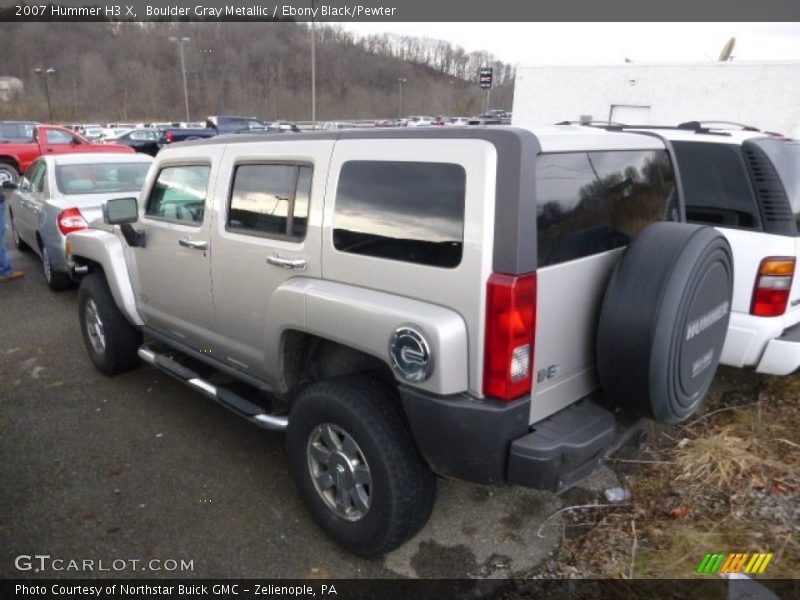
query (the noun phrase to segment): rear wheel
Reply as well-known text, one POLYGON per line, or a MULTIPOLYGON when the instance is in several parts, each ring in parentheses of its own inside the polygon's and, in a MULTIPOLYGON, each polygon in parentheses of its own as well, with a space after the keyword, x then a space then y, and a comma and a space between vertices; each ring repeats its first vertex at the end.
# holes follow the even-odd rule
POLYGON ((91 273, 83 278, 81 282, 78 297, 79 318, 85 346, 92 361, 98 370, 107 375, 114 375, 131 370, 139 364, 137 352, 142 343, 142 334, 137 328, 130 324, 117 307, 104 276, 99 273, 91 273))
POLYGON ((19 251, 24 252, 29 250, 28 244, 23 241, 20 236, 14 218, 13 213, 9 212, 11 231, 12 229, 12 236, 15 246, 19 251))
POLYGON ((3 182, 8 181, 15 183, 19 182, 19 172, 14 164, 10 163, 6 161, 0 161, 0 186, 3 182))
POLYGON ((53 268, 46 245, 43 244, 41 250, 41 257, 43 273, 46 281, 49 287, 52 291, 61 291, 71 287, 72 282, 68 275, 57 271, 53 268))
POLYGON ((419 454, 408 429, 398 400, 386 385, 365 377, 349 377, 313 384, 301 394, 292 409, 288 433, 288 453, 293 478, 312 516, 324 531, 349 551, 364 556, 380 555, 399 546, 421 529, 429 518, 435 498, 435 477, 419 454))

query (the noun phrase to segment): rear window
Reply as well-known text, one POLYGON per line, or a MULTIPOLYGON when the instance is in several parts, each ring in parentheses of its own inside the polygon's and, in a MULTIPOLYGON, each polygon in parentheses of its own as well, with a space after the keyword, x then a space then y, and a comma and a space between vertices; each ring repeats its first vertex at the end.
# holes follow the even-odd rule
POLYGON ((800 141, 793 140, 789 141, 772 138, 756 139, 752 141, 767 154, 777 171, 789 201, 798 231, 800 233, 800 141))
POLYGON ((748 177, 745 163, 739 145, 696 142, 676 141, 673 145, 679 168, 686 208, 687 221, 726 227, 750 229, 759 229, 761 225, 758 206, 748 177))
POLYGON ((582 153, 545 154, 538 156, 536 169, 539 266, 544 267, 615 249, 626 245, 651 223, 664 220, 679 220, 679 214, 673 169, 668 154, 664 151, 609 151, 582 153))
POLYGON ((63 194, 67 195, 127 192, 137 192, 141 190, 150 165, 149 163, 136 162, 138 163, 113 163, 58 165, 55 170, 57 188, 63 194))
POLYGON ((448 163, 369 161, 351 161, 344 164, 341 170, 336 198, 333 238, 334 246, 339 251, 451 269, 461 263, 462 255, 466 180, 465 170, 459 165, 448 163))
POLYGON ((29 123, 0 123, 0 142, 34 142, 35 124, 29 123))

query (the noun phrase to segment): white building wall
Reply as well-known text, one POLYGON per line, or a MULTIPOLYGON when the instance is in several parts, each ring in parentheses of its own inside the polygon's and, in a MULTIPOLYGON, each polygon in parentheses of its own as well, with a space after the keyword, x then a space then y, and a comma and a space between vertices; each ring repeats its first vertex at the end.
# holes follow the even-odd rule
POLYGON ((800 61, 784 62, 713 62, 706 63, 632 64, 609 66, 552 66, 521 67, 517 68, 512 123, 524 127, 550 124, 565 120, 579 120, 582 115, 589 115, 595 120, 609 120, 613 105, 632 107, 649 107, 649 111, 642 108, 623 109, 623 115, 641 118, 648 115, 646 124, 674 125, 688 120, 723 120, 753 125, 761 129, 800 136, 800 61))

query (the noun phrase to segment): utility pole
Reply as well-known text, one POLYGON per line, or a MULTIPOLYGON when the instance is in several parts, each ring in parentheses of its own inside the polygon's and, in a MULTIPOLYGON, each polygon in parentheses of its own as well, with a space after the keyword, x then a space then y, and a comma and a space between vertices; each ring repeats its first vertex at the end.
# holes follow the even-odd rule
POLYGON ((41 77, 43 82, 46 98, 47 105, 48 107, 49 121, 52 125, 53 121, 53 118, 51 102, 50 98, 48 81, 48 77, 56 73, 56 70, 51 67, 45 70, 41 68, 35 68, 34 72, 41 77))
POLYGON ((184 37, 178 38, 170 36, 168 40, 179 45, 179 50, 184 94, 186 117, 187 122, 191 121, 190 114, 190 110, 187 80, 185 64, 184 49, 185 44, 190 43, 190 37, 184 37))

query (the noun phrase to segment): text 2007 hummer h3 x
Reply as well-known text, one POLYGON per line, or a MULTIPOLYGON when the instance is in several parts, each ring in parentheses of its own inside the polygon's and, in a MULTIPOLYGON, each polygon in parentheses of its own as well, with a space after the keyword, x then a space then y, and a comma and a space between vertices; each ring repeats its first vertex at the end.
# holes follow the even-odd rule
POLYGON ((484 483, 509 483, 562 491, 590 473, 633 429, 641 417, 677 422, 692 415, 706 394, 717 367, 729 319, 732 273, 729 245, 715 229, 685 223, 681 196, 668 143, 658 138, 565 126, 532 131, 511 128, 429 129, 234 136, 181 144, 158 153, 139 199, 114 199, 106 206, 105 221, 68 239, 75 273, 80 276, 79 313, 86 347, 95 365, 109 376, 135 367, 142 358, 264 428, 287 431, 289 459, 293 477, 313 517, 338 543, 361 555, 381 554, 404 542, 427 522, 435 496, 435 474, 484 483))

